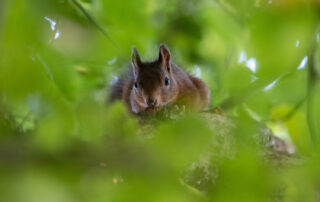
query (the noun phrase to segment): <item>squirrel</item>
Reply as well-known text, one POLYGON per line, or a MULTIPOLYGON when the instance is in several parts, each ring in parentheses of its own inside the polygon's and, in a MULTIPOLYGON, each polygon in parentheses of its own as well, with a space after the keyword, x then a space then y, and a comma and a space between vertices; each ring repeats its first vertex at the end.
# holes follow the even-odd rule
POLYGON ((152 62, 146 62, 142 61, 136 48, 133 47, 132 52, 132 59, 131 61, 132 69, 127 76, 121 78, 111 85, 110 93, 108 97, 109 104, 116 100, 122 100, 131 112, 136 114, 145 113, 153 113, 157 112, 165 107, 172 106, 182 107, 185 109, 192 111, 196 111, 208 106, 210 97, 209 87, 200 79, 189 74, 184 71, 171 61, 170 51, 166 45, 160 45, 158 59, 152 62))

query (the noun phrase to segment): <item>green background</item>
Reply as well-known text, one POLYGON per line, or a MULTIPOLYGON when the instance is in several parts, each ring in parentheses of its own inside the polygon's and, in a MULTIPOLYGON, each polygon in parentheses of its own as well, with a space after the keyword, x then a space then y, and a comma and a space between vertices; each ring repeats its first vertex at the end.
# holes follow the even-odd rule
POLYGON ((208 201, 270 201, 270 197, 280 188, 282 201, 319 201, 320 169, 318 140, 320 136, 320 91, 318 73, 319 13, 320 3, 315 0, 119 0, 31 0, 2 0, 0 7, 0 201, 44 201, 208 201), (176 121, 161 121, 151 133, 151 138, 142 137, 137 119, 129 114, 121 103, 106 105, 106 99, 110 82, 130 66, 131 48, 135 46, 144 60, 156 59, 160 43, 164 43, 169 47, 174 62, 190 73, 199 74, 211 89, 210 107, 222 106, 228 115, 240 119, 239 127, 236 131, 239 151, 233 159, 221 158, 219 176, 214 186, 208 188, 208 193, 202 193, 182 183, 180 179, 184 169, 198 159, 199 155, 207 150, 211 132, 208 125, 196 115, 188 115, 176 121), (296 146, 297 153, 302 160, 290 166, 274 167, 266 163, 257 154, 249 139, 255 132, 256 121, 266 124, 272 128, 274 133, 284 138, 287 142, 296 146))

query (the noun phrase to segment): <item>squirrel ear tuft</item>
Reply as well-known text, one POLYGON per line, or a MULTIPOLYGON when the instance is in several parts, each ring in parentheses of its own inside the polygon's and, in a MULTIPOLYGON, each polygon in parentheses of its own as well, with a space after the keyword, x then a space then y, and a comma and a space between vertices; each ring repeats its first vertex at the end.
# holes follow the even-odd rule
POLYGON ((167 46, 163 44, 161 46, 160 44, 159 52, 159 56, 158 60, 161 64, 166 66, 168 69, 168 71, 170 71, 171 65, 170 57, 170 52, 167 46))
POLYGON ((138 71, 138 69, 141 64, 141 59, 139 54, 136 48, 134 46, 132 49, 132 64, 134 71, 135 75, 138 71))

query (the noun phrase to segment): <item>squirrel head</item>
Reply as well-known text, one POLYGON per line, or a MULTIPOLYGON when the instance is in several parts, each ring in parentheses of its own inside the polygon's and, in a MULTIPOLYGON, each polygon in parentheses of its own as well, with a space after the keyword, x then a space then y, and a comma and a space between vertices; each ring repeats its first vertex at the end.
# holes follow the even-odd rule
POLYGON ((177 84, 173 75, 172 68, 170 52, 168 48, 164 45, 161 45, 159 49, 159 54, 158 59, 152 62, 143 62, 140 57, 137 49, 133 48, 132 59, 132 64, 134 79, 132 89, 135 100, 138 104, 146 109, 150 108, 154 109, 158 109, 168 104, 174 100, 177 94, 177 84))

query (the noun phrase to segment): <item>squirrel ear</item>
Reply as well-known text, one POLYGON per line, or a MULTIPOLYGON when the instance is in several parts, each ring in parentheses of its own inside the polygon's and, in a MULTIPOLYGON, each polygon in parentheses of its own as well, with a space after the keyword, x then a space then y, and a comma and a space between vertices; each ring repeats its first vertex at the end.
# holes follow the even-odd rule
POLYGON ((159 52, 159 56, 158 60, 161 64, 166 66, 169 72, 171 68, 170 56, 170 52, 167 46, 162 44, 161 46, 160 44, 159 52))
POLYGON ((134 46, 132 49, 132 64, 134 72, 134 74, 138 74, 137 73, 139 69, 140 64, 141 66, 141 60, 138 52, 136 48, 134 46))

